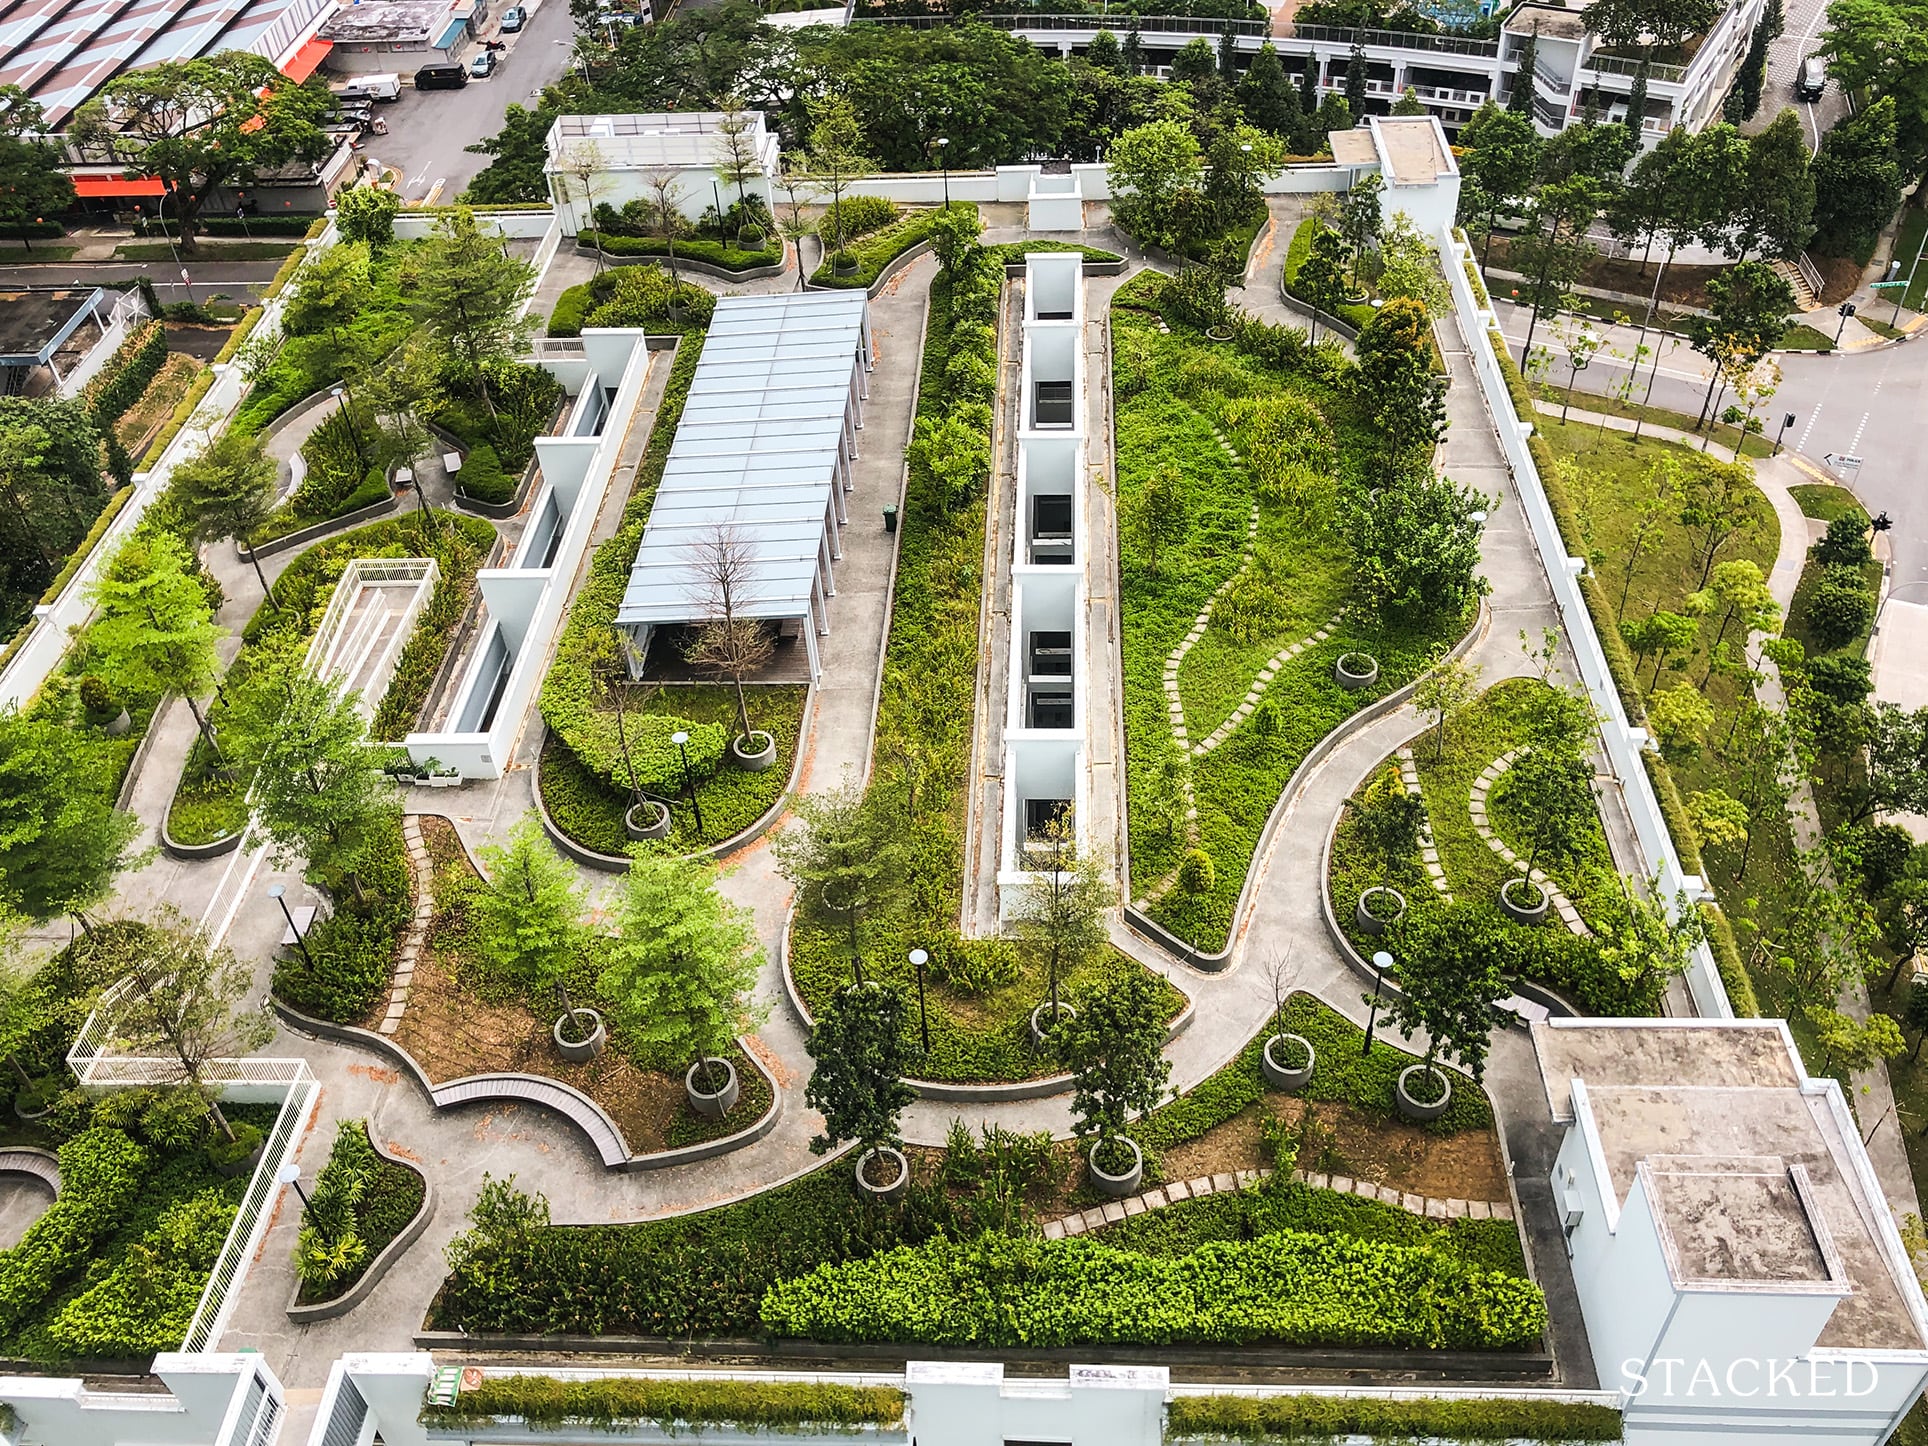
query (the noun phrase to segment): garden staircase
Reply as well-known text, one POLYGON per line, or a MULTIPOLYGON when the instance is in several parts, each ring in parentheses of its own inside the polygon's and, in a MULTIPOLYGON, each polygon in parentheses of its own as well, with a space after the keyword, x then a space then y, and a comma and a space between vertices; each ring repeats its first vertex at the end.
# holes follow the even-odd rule
POLYGON ((1795 262, 1778 260, 1771 263, 1773 270, 1787 281, 1793 290, 1796 300, 1795 311, 1802 312, 1814 310, 1819 304, 1819 294, 1822 284, 1818 271, 1803 253, 1795 262))

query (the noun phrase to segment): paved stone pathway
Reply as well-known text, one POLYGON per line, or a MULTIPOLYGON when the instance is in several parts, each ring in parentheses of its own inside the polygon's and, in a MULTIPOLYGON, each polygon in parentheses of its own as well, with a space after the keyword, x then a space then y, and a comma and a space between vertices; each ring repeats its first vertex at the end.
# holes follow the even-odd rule
MULTIPOLYGON (((1176 1182, 1130 1197, 1044 1222, 1042 1232, 1046 1239, 1055 1239, 1085 1234, 1134 1216, 1190 1200, 1253 1188, 1273 1174, 1272 1170, 1260 1169, 1217 1174, 1176 1182)), ((1511 1202, 1428 1197, 1349 1177, 1299 1170, 1293 1176, 1300 1183, 1383 1203, 1429 1219, 1514 1219, 1511 1202)))
POLYGON ((1489 848, 1517 872, 1523 874, 1548 894, 1553 909, 1570 931, 1580 937, 1591 938, 1592 932, 1569 899, 1544 870, 1537 868, 1528 869, 1525 861, 1497 835, 1490 822, 1487 802, 1490 791, 1510 768, 1522 750, 1512 748, 1487 765, 1470 788, 1469 807, 1474 828, 1489 848))
MULTIPOLYGON (((1432 887, 1448 904, 1453 901, 1449 883, 1442 866, 1433 833, 1429 812, 1422 814, 1420 834, 1422 861, 1432 887)), ((1395 756, 1402 785, 1407 793, 1420 799, 1423 810, 1425 806, 1412 747, 1406 744, 1397 750, 1395 756)))
POLYGON ((412 813, 403 817, 403 832, 414 890, 415 906, 397 954, 388 1007, 378 1030, 384 1037, 396 1033, 408 1001, 414 968, 426 943, 427 934, 434 910, 432 891, 432 864, 420 827, 420 816, 412 813))
MULTIPOLYGON (((1214 591, 1196 617, 1191 629, 1167 656, 1163 671, 1163 687, 1166 694, 1173 738, 1193 757, 1201 756, 1216 747, 1228 731, 1229 719, 1205 744, 1193 745, 1189 742, 1182 698, 1179 685, 1179 671, 1184 659, 1205 634, 1210 624, 1213 609, 1219 600, 1254 563, 1259 510, 1255 502, 1249 514, 1246 541, 1238 566, 1214 591)), ((1220 445, 1230 452, 1221 435, 1220 445)))

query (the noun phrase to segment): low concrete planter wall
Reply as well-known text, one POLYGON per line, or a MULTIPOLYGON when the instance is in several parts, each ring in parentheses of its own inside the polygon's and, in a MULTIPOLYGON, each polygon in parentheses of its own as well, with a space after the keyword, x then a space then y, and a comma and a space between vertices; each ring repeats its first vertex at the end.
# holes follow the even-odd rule
MULTIPOLYGON (((1266 855, 1284 818, 1313 772, 1337 746, 1354 732, 1403 705, 1417 688, 1417 678, 1347 717, 1314 745, 1294 771, 1273 808, 1251 855, 1255 863, 1266 855)), ((1213 953, 1202 953, 1136 908, 1128 904, 1123 911, 1126 924, 1142 937, 1171 953, 1176 959, 1207 972, 1220 972, 1229 966, 1240 920, 1250 911, 1257 875, 1255 868, 1249 867, 1233 914, 1226 947, 1213 953)), ((1474 623, 1445 656, 1457 660, 1478 643, 1492 623, 1490 608, 1482 597, 1474 623)))
POLYGON ((115 803, 116 810, 126 811, 129 807, 139 774, 154 746, 158 722, 163 711, 176 695, 167 693, 158 701, 150 718, 148 726, 137 745, 121 784, 115 803))
MULTIPOLYGON (((1087 257, 1083 260, 1082 271, 1083 276, 1113 276, 1125 274, 1131 264, 1124 256, 1108 261, 1087 257)), ((1014 278, 1024 276, 1026 269, 1026 256, 1021 256, 1017 259, 1008 261, 1004 264, 1005 276, 1014 278)))
MULTIPOLYGON (((885 264, 875 279, 864 290, 864 294, 873 299, 878 296, 893 278, 918 258, 931 251, 932 243, 927 239, 914 244, 885 264)), ((835 286, 817 283, 806 277, 804 289, 831 292, 855 292, 859 288, 835 286)))
POLYGON ((396 511, 400 504, 400 497, 392 492, 385 500, 267 541, 251 550, 236 541, 236 555, 243 561, 262 559, 301 547, 337 532, 347 530, 396 511))
MULTIPOLYGON (((740 270, 734 270, 679 254, 675 259, 677 269, 728 281, 740 282, 782 276, 788 269, 787 260, 772 264, 740 270)), ((669 259, 668 254, 622 254, 601 250, 604 265, 619 266, 654 264, 668 269, 669 259)), ((579 239, 573 244, 578 255, 594 257, 600 248, 583 244, 579 239)))
POLYGON ((424 1232, 433 1219, 436 1203, 433 1185, 416 1165, 391 1154, 371 1132, 369 1138, 377 1154, 387 1161, 413 1170, 424 1179, 424 1194, 421 1206, 402 1231, 381 1250, 354 1285, 341 1295, 331 1300, 304 1305, 298 1303, 299 1283, 285 1312, 296 1323, 308 1324, 337 1318, 346 1314, 368 1297, 394 1264, 424 1232))

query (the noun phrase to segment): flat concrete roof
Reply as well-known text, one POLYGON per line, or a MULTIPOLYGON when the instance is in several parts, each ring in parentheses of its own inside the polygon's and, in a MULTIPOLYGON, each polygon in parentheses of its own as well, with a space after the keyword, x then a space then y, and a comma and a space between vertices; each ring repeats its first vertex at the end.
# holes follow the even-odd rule
POLYGON ((346 43, 383 43, 439 37, 448 26, 453 10, 450 0, 361 0, 360 4, 344 5, 325 21, 317 33, 321 38, 346 43))
POLYGON ((1567 9, 1559 5, 1524 5, 1503 25, 1507 33, 1528 34, 1537 30, 1542 37, 1575 40, 1583 39, 1586 33, 1583 10, 1567 9))
POLYGON ((1379 157, 1370 132, 1362 127, 1350 130, 1330 132, 1329 142, 1335 162, 1342 165, 1378 165, 1379 157))
POLYGON ((1719 1289, 1824 1287, 1815 1280, 1813 1251, 1835 1251, 1850 1292, 1839 1301, 1816 1343, 1825 1348, 1927 1350, 1928 1345, 1897 1275, 1907 1264, 1891 1258, 1881 1227, 1888 1203, 1865 1188, 1854 1157, 1864 1153, 1859 1139, 1843 1132, 1825 1087, 1809 1080, 1778 1021, 1587 1021, 1535 1023, 1532 1033, 1552 1118, 1559 1123, 1573 1120, 1572 1083, 1580 1079, 1596 1124, 1610 1185, 1623 1208, 1643 1165, 1655 1179, 1656 1215, 1676 1240, 1678 1280, 1719 1289))
POLYGON ((0 365, 25 366, 44 364, 80 323, 85 313, 94 307, 101 292, 96 288, 64 288, 52 290, 13 290, 0 292, 0 365))
POLYGON ((1431 116, 1411 117, 1372 117, 1371 129, 1381 151, 1389 185, 1434 185, 1442 174, 1451 174, 1455 168, 1443 141, 1443 133, 1431 116))

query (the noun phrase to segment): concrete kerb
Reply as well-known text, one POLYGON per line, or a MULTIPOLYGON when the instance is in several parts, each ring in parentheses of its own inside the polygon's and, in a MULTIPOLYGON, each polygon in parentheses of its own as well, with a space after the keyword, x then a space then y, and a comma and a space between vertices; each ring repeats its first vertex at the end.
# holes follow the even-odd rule
MULTIPOLYGON (((1060 1074, 1007 1083, 969 1084, 929 1081, 906 1077, 903 1082, 920 1098, 939 1102, 977 1105, 1042 1099, 1070 1091, 1074 1082, 1071 1074, 1060 1074)), ((778 948, 779 972, 789 1006, 806 1031, 814 1027, 814 1020, 803 1000, 790 966, 790 940, 797 910, 793 901, 786 911, 778 948)), ((1189 1027, 1196 1017, 1197 1005, 1191 994, 1174 981, 1170 981, 1186 999, 1186 1005, 1167 1027, 1163 1043, 1168 1046, 1189 1027)))
POLYGON ((346 1314, 368 1297, 394 1264, 423 1234, 434 1217, 436 1202, 433 1184, 419 1166, 392 1153, 370 1131, 369 1140, 376 1153, 385 1161, 413 1170, 424 1181, 423 1201, 415 1215, 370 1263, 356 1283, 341 1295, 330 1300, 307 1305, 299 1304, 299 1282, 286 1310, 289 1318, 299 1324, 309 1324, 337 1318, 346 1314))
MULTIPOLYGON (((932 243, 927 239, 915 243, 884 264, 876 277, 865 289, 865 294, 872 299, 876 298, 893 278, 918 258, 931 251, 932 243)), ((803 289, 816 291, 847 292, 857 288, 816 283, 806 275, 803 289)))
POLYGON ((141 770, 154 746, 161 716, 175 695, 170 692, 164 694, 156 704, 147 727, 137 745, 117 794, 115 808, 123 812, 128 809, 141 770))
POLYGON ((304 546, 338 531, 347 530, 396 511, 401 503, 399 495, 391 491, 387 499, 269 540, 252 549, 247 548, 238 540, 234 543, 237 558, 248 563, 304 546))
MULTIPOLYGON (((675 258, 675 267, 724 281, 741 282, 772 278, 786 274, 789 269, 787 261, 789 250, 786 245, 785 260, 774 264, 736 270, 680 255, 675 258)), ((617 267, 651 264, 667 267, 669 260, 668 254, 626 254, 611 252, 598 246, 588 246, 578 240, 574 243, 577 254, 594 258, 599 252, 604 265, 617 267)))
MULTIPOLYGON (((1313 745, 1289 779, 1256 842, 1233 913, 1225 948, 1206 955, 1130 905, 1124 907, 1125 922, 1135 933, 1171 956, 1171 961, 1208 973, 1220 973, 1231 964, 1243 921, 1252 907, 1261 860, 1268 853, 1284 818, 1297 801, 1311 775, 1339 745, 1362 728, 1406 704, 1424 674, 1347 717, 1313 745)), ((1491 609, 1482 597, 1475 622, 1444 656, 1446 660, 1458 660, 1484 639, 1492 621, 1491 609)))
MULTIPOLYGON (((162 851, 172 858, 184 861, 198 861, 222 856, 235 850, 241 844, 242 832, 236 831, 209 842, 198 844, 187 844, 174 839, 168 828, 174 804, 186 779, 186 764, 170 795, 167 811, 163 816, 158 829, 158 840, 162 851)), ((155 730, 150 723, 147 737, 143 738, 141 748, 145 749, 155 730)), ((137 749, 136 766, 141 762, 141 754, 137 749)), ((129 779, 134 778, 134 770, 130 767, 129 779)))

